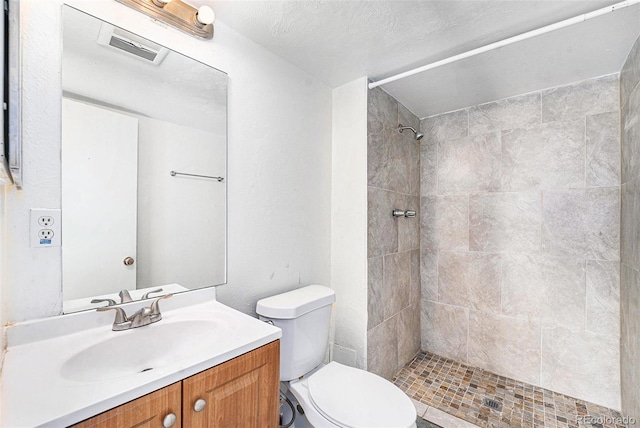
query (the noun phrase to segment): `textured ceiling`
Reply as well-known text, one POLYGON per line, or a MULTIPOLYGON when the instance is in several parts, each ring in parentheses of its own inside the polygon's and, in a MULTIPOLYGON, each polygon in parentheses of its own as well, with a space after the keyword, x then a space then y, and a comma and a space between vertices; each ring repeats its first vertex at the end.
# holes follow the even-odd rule
MULTIPOLYGON (((229 1, 193 0, 193 5, 210 4, 215 9, 218 19, 241 33, 332 87, 338 86, 365 75, 376 80, 527 31, 606 6, 618 1, 379 1, 229 1)), ((525 92, 618 71, 633 41, 640 32, 639 6, 613 13, 616 18, 599 17, 590 24, 579 24, 583 29, 564 30, 539 38, 534 42, 526 42, 422 75, 422 79, 414 78, 383 87, 421 117, 525 92), (478 82, 487 82, 485 91, 478 91, 478 82)))

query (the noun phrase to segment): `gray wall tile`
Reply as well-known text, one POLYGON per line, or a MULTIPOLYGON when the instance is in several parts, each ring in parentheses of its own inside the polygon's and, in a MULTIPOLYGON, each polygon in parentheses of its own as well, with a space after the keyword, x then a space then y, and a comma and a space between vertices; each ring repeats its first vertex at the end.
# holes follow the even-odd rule
POLYGON ((621 185, 621 219, 620 256, 622 262, 632 266, 634 257, 633 250, 637 246, 635 242, 635 232, 637 229, 637 221, 634 220, 635 192, 637 186, 633 183, 626 183, 621 185))
MULTIPOLYGON (((369 334, 373 341, 368 348, 370 357, 369 368, 387 377, 392 376, 398 362, 398 350, 404 357, 410 348, 409 344, 419 342, 420 338, 419 322, 410 323, 405 308, 420 301, 420 289, 419 236, 420 216, 413 218, 393 218, 392 209, 410 209, 420 212, 420 146, 411 132, 399 133, 398 123, 418 128, 419 120, 390 96, 377 88, 369 92, 368 109, 368 249, 369 258, 368 319, 369 334), (393 353, 384 347, 377 355, 376 344, 386 347, 393 347, 393 353)), ((413 320, 419 319, 419 313, 415 313, 413 320)))
POLYGON ((535 384, 539 384, 540 378, 540 323, 533 321, 471 311, 469 318, 469 351, 468 361, 470 365, 480 367, 498 374, 535 384))
POLYGON ((467 341, 469 309, 423 300, 421 311, 421 320, 422 338, 421 343, 422 349, 447 358, 450 358, 463 363, 467 361, 467 341))
POLYGON ((580 257, 599 260, 619 260, 620 206, 619 187, 605 188, 580 189, 544 192, 543 217, 543 247, 545 252, 553 256, 580 257))
POLYGON ((399 315, 385 321, 367 332, 367 370, 383 377, 387 379, 391 379, 396 371, 398 358, 397 353, 398 346, 397 335, 398 328, 397 325, 399 315))
POLYGON ((606 113, 586 117, 586 185, 595 187, 612 186, 620 185, 620 115, 618 111, 606 113))
POLYGON ((471 195, 469 203, 469 219, 470 223, 469 242, 470 251, 502 252, 506 251, 539 252, 541 242, 540 229, 541 195, 537 192, 533 193, 503 193, 471 195))
POLYGON ((562 120, 618 110, 619 106, 619 76, 615 74, 595 79, 591 79, 575 84, 549 89, 542 92, 542 122, 548 122, 562 120))
POLYGON ((422 197, 420 213, 421 217, 420 229, 421 237, 421 249, 436 249, 459 250, 469 249, 469 198, 466 196, 434 196, 432 197, 422 197))
POLYGON ((398 223, 391 214, 394 208, 395 196, 392 192, 376 188, 368 187, 368 257, 374 257, 395 252, 398 250, 398 223))
POLYGON ((586 306, 587 310, 586 315, 586 330, 595 333, 603 334, 616 337, 620 335, 620 262, 598 261, 587 260, 586 265, 586 285, 587 295, 586 306))
POLYGON ((621 198, 621 260, 628 265, 636 270, 640 270, 640 176, 632 181, 622 185, 621 198))
POLYGON ((467 109, 465 109, 426 118, 421 120, 421 130, 425 135, 422 141, 427 141, 434 144, 441 142, 464 137, 468 135, 468 127, 469 121, 467 109))
MULTIPOLYGON (((409 301, 412 305, 412 303, 420 302, 421 298, 421 289, 420 254, 420 250, 412 250, 410 255, 411 259, 411 273, 410 284, 409 301)), ((419 339, 419 329, 414 331, 415 336, 419 339)))
POLYGON ((384 310, 385 304, 383 294, 383 257, 368 258, 368 293, 367 297, 368 315, 368 329, 371 329, 381 323, 384 319, 384 310))
POLYGON ((386 141, 384 136, 389 134, 388 130, 385 133, 384 128, 388 129, 389 126, 383 127, 382 123, 378 120, 369 121, 367 145, 367 167, 368 185, 380 188, 388 188, 389 176, 389 163, 390 155, 389 150, 390 144, 386 141))
POLYGON ((389 190, 402 193, 409 194, 411 189, 412 173, 416 175, 416 182, 418 182, 419 149, 408 135, 400 134, 396 129, 384 127, 384 138, 388 145, 388 157, 386 165, 387 171, 387 182, 383 187, 389 190), (414 156, 413 160, 410 156, 414 156))
POLYGON ((603 405, 615 409, 620 409, 620 397, 619 340, 617 336, 599 335, 581 330, 573 330, 561 327, 542 328, 542 343, 541 386, 571 396, 579 396, 585 400, 603 405))
POLYGON ((500 255, 495 254, 460 252, 451 252, 441 251, 438 257, 438 279, 439 301, 484 312, 500 313, 501 308, 500 289, 501 265, 500 255))
POLYGON ((396 194, 396 208, 405 210, 406 209, 416 211, 416 217, 411 218, 399 217, 395 219, 398 225, 398 251, 402 251, 419 249, 420 245, 420 198, 417 196, 413 196, 396 194))
POLYGON ((375 119, 390 127, 398 127, 398 102, 383 90, 378 87, 368 91, 368 96, 367 107, 369 119, 375 119))
POLYGON ((386 319, 395 315, 410 304, 411 268, 411 252, 403 252, 384 256, 383 263, 383 286, 384 318, 386 319))
POLYGON ((420 336, 414 333, 420 330, 420 301, 415 301, 414 303, 401 311, 398 320, 398 349, 397 353, 398 359, 396 367, 398 369, 402 367, 413 359, 420 350, 420 336))
POLYGON ((416 116, 403 105, 398 102, 398 122, 404 126, 408 126, 412 127, 417 130, 421 129, 420 128, 420 119, 416 116))
POLYGON ((499 191, 501 186, 501 145, 499 133, 486 134, 467 137, 455 140, 442 141, 438 143, 438 194, 462 194, 483 191, 499 191))
POLYGON ((522 191, 555 188, 584 187, 585 158, 584 118, 576 120, 555 122, 502 132, 502 160, 503 164, 502 177, 503 191, 522 191))
POLYGON ((541 123, 541 94, 539 92, 531 94, 523 95, 501 100, 472 107, 469 110, 469 131, 470 135, 482 134, 510 129, 519 128, 541 123))
MULTIPOLYGON (((585 336, 587 328, 605 332, 604 337, 615 336, 614 313, 619 214, 617 204, 615 117, 619 110, 615 75, 544 92, 527 95, 474 107, 464 110, 421 120, 421 126, 426 135, 421 148, 421 241, 422 345, 424 349, 510 376, 522 380, 540 384, 541 351, 541 327, 575 329, 580 337, 585 336), (483 150, 458 150, 456 143, 487 131, 500 131, 500 156, 481 165, 499 163, 500 187, 488 191, 482 174, 472 183, 463 181, 476 171, 469 167, 483 150), (496 290, 486 286, 496 269, 500 274, 498 295, 501 314, 496 314, 496 290), (455 165, 438 177, 433 171, 443 171, 445 162, 455 165), (543 101, 546 107, 545 125, 540 124, 543 101), (486 260, 496 256, 499 252, 499 266, 486 260), (473 172, 461 174, 457 168, 461 165, 473 172)), ((640 267, 640 219, 625 227, 623 219, 623 251, 626 242, 628 259, 640 267)), ((630 200, 622 205, 628 219, 640 218, 640 185, 626 186, 630 200)), ((623 358, 631 369, 640 365, 635 355, 640 355, 634 342, 627 345, 628 352, 623 358)), ((562 352, 583 354, 582 350, 568 348, 556 339, 552 344, 559 359, 562 352)), ((575 379, 583 379, 580 362, 574 368, 567 364, 563 370, 575 379)), ((606 371, 617 357, 610 355, 600 367, 606 371)), ((620 303, 626 313, 640 313, 640 309, 625 309, 624 295, 620 303)), ((626 169, 640 176, 639 162, 626 169)), ((627 139, 637 131, 627 122, 627 139)), ((627 321, 628 336, 639 335, 627 321)), ((634 110, 626 114, 629 121, 635 120, 634 110)), ((640 146, 626 151, 640 153, 640 146)), ((586 398, 579 389, 573 395, 586 398)), ((627 404, 635 397, 629 392, 627 404)))
POLYGON ((631 96, 622 109, 621 115, 622 159, 622 183, 630 182, 640 175, 640 90, 636 89, 631 96))
POLYGON ((436 195, 437 191, 437 143, 433 141, 426 141, 426 136, 422 141, 420 149, 420 192, 422 196, 436 195))
POLYGON ((622 104, 625 104, 634 88, 640 83, 640 36, 636 41, 626 60, 624 65, 620 74, 620 82, 621 88, 620 88, 622 104))
POLYGON ((640 273, 626 265, 622 263, 621 270, 621 373, 622 407, 624 414, 638 418, 640 414, 640 377, 638 366, 640 359, 640 317, 640 273))
POLYGON ((421 294, 422 301, 426 300, 438 301, 438 250, 426 250, 421 250, 420 255, 421 294))
POLYGON ((416 196, 420 196, 420 187, 421 183, 420 172, 421 150, 419 142, 413 140, 408 144, 406 146, 406 151, 405 156, 407 167, 409 171, 409 177, 408 184, 409 182, 408 193, 411 195, 416 196))
POLYGON ((640 37, 635 43, 621 72, 622 136, 622 181, 621 248, 620 312, 621 374, 621 401, 623 414, 640 419, 640 373, 638 369, 640 362, 640 277, 638 271, 640 267, 640 154, 640 92, 640 37))
POLYGON ((558 258, 538 255, 512 254, 507 254, 503 256, 502 271, 502 312, 506 315, 522 318, 536 319, 552 325, 563 325, 578 328, 584 328, 586 304, 585 287, 585 261, 581 259, 558 258))

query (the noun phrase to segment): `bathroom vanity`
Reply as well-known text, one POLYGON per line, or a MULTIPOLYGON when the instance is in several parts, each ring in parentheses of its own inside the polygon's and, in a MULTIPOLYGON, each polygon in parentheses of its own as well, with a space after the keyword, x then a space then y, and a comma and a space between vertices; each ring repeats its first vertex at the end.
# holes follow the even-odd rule
POLYGON ((136 426, 145 423, 155 426, 173 427, 244 426, 276 427, 278 423, 278 374, 279 340, 269 344, 195 375, 79 423, 73 426, 79 428, 122 426, 136 426))
MULTIPOLYGON (((214 300, 193 304, 193 293, 184 293, 162 302, 162 321, 142 327, 123 331, 112 331, 113 313, 90 311, 16 324, 7 330, 9 345, 5 358, 2 380, 2 410, 0 426, 11 428, 77 426, 81 427, 134 426, 144 421, 154 421, 154 426, 193 427, 222 426, 277 426, 280 329, 230 308, 214 300)), ((124 306, 127 313, 138 310, 149 302, 135 302, 124 306)))

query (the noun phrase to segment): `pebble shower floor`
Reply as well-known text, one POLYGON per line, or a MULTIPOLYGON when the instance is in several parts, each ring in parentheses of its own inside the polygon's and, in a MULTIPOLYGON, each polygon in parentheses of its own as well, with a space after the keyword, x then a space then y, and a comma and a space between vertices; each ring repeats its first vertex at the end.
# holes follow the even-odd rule
POLYGON ((407 365, 397 373, 393 380, 410 398, 482 427, 495 428, 517 427, 538 428, 559 427, 619 428, 626 427, 621 413, 598 405, 573 398, 539 387, 494 374, 479 368, 464 365, 431 353, 421 352, 407 365), (496 400, 503 406, 500 412, 482 404, 485 398, 496 400))

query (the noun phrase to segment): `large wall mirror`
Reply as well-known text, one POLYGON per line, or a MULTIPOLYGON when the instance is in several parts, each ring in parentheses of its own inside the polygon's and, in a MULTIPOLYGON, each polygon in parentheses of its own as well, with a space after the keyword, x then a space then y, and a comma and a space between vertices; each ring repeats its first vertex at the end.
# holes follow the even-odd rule
POLYGON ((226 218, 227 74, 70 7, 63 6, 62 111, 62 261, 64 313, 226 283, 226 218))

